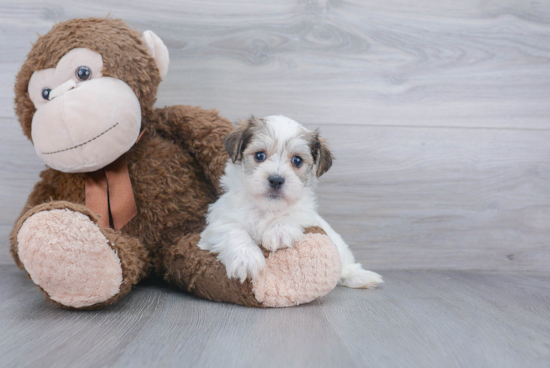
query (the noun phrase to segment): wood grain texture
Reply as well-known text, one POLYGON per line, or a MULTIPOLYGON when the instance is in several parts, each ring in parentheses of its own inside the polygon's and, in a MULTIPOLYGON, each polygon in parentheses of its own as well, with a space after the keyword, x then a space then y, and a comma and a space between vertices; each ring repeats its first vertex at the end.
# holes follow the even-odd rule
POLYGON ((544 0, 527 4, 519 0, 450 2, 416 1, 413 6, 404 1, 381 2, 371 1, 175 1, 150 2, 106 1, 32 1, 2 2, 3 50, 7 50, 3 63, 8 64, 2 71, 7 93, 2 95, 0 116, 13 116, 10 83, 37 32, 46 33, 55 21, 79 17, 110 15, 123 18, 140 30, 153 29, 170 47, 172 65, 159 94, 159 105, 186 103, 217 108, 233 120, 252 112, 260 116, 282 112, 301 120, 315 121, 322 116, 335 123, 342 121, 358 124, 547 128, 550 109, 546 98, 550 82, 550 2, 544 0))
MULTIPOLYGON (((442 269, 515 270, 550 270, 550 229, 550 160, 550 130, 533 134, 529 131, 449 129, 426 129, 340 125, 322 125, 320 133, 329 137, 336 157, 335 165, 321 180, 318 192, 320 212, 349 243, 359 262, 372 269, 442 269)), ((0 177, 0 195, 5 206, 14 209, 14 213, 0 212, 0 222, 7 225, 1 229, 6 240, 13 220, 23 205, 27 194, 37 180, 36 172, 42 165, 34 156, 31 145, 20 138, 12 143, 0 138, 0 143, 15 153, 0 159, 0 165, 19 174, 17 182, 9 177, 0 177), (30 156, 26 167, 18 168, 13 162, 20 162, 30 156)), ((11 263, 6 242, 0 258, 5 263, 11 263)))
POLYGON ((138 286, 135 291, 116 305, 102 311, 84 312, 68 311, 46 304, 42 295, 23 274, 12 265, 0 266, 0 361, 0 367, 100 367, 324 367, 495 367, 547 367, 550 350, 550 276, 541 274, 413 271, 389 271, 384 274, 386 283, 378 290, 355 290, 339 287, 323 298, 311 304, 291 308, 262 310, 200 300, 160 284, 150 282, 138 286))
POLYGON ((76 17, 105 16, 121 17, 137 29, 155 31, 170 48, 171 67, 159 91, 157 106, 187 104, 219 109, 223 115, 233 120, 250 115, 286 114, 310 127, 320 127, 337 157, 334 168, 322 179, 319 189, 321 212, 350 243, 359 260, 372 269, 454 269, 550 271, 550 184, 549 180, 550 90, 550 0, 526 2, 520 0, 414 1, 219 1, 34 1, 0 1, 0 123, 3 131, 0 137, 0 264, 12 263, 8 253, 7 235, 43 165, 21 133, 13 112, 13 79, 38 33, 46 33, 55 22, 76 17))

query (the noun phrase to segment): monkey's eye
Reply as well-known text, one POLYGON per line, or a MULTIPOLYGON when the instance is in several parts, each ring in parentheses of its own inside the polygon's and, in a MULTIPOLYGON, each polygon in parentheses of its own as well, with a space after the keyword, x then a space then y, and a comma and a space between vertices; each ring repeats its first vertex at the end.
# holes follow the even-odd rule
POLYGON ((299 156, 294 156, 291 161, 294 167, 299 168, 301 167, 303 163, 303 159, 299 156))
POLYGON ((260 152, 256 152, 254 156, 256 162, 264 162, 267 157, 266 153, 261 151, 260 152))
POLYGON ((46 88, 42 90, 42 96, 45 100, 49 100, 49 97, 51 90, 52 89, 46 88))
POLYGON ((76 76, 78 80, 83 81, 89 80, 91 77, 91 71, 89 67, 85 66, 81 66, 76 69, 76 76))

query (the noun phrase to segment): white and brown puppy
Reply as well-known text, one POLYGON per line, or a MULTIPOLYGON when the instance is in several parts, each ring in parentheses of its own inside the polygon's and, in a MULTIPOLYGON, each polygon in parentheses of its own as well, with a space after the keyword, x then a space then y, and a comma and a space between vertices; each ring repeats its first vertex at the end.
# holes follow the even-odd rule
POLYGON ((292 246, 303 237, 303 229, 309 226, 320 226, 338 248, 342 263, 342 273, 339 284, 354 288, 371 288, 382 282, 381 275, 365 270, 355 260, 347 244, 317 213, 314 189, 320 176, 332 166, 332 156, 324 141, 319 138, 318 132, 309 131, 294 120, 283 116, 270 116, 262 119, 251 118, 242 122, 237 129, 226 137, 225 146, 230 156, 221 182, 226 192, 208 209, 207 226, 201 235, 199 247, 219 254, 218 258, 226 267, 228 276, 243 281, 249 276, 254 279, 266 264, 258 243, 271 251, 292 246))

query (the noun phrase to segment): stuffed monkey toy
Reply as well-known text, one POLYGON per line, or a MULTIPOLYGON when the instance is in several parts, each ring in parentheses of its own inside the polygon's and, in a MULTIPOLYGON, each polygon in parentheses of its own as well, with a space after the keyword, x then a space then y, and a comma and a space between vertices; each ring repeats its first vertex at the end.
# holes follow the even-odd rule
POLYGON ((24 133, 46 165, 10 235, 11 253, 18 267, 23 269, 50 301, 66 308, 95 309, 114 303, 131 290, 133 285, 149 275, 160 275, 167 281, 199 297, 257 307, 289 306, 309 302, 329 292, 336 284, 340 275, 340 263, 336 248, 319 228, 309 228, 303 241, 291 248, 265 254, 267 266, 256 279, 242 282, 228 278, 224 267, 214 254, 197 248, 208 207, 221 194, 219 180, 228 157, 222 141, 234 126, 215 111, 186 106, 153 107, 159 83, 166 76, 169 62, 168 49, 151 30, 140 34, 120 20, 91 18, 71 20, 55 25, 50 32, 38 38, 17 76, 15 91, 16 112, 24 133))

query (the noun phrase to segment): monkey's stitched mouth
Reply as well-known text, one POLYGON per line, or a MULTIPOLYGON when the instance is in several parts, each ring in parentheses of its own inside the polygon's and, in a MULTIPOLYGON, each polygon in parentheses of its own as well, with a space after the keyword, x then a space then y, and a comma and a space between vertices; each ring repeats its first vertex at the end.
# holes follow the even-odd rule
POLYGON ((76 145, 72 147, 56 151, 48 152, 43 152, 42 154, 46 155, 58 153, 67 151, 72 150, 87 144, 93 141, 106 133, 116 127, 116 126, 120 124, 117 122, 112 126, 101 133, 95 137, 85 142, 78 145, 76 145))

